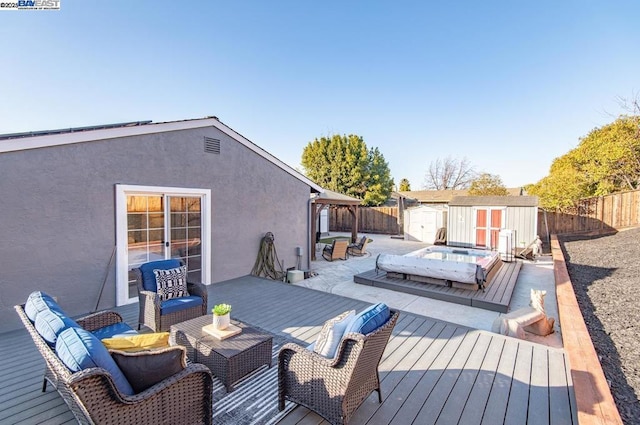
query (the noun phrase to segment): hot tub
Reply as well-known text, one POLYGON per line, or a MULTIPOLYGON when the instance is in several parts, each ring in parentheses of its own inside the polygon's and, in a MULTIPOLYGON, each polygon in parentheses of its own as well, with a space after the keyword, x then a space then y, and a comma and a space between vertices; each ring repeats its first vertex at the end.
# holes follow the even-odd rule
POLYGON ((496 264, 499 258, 498 252, 477 249, 457 248, 442 246, 431 246, 404 255, 380 254, 377 259, 377 268, 384 271, 416 276, 420 276, 447 281, 483 285, 491 268, 496 264))

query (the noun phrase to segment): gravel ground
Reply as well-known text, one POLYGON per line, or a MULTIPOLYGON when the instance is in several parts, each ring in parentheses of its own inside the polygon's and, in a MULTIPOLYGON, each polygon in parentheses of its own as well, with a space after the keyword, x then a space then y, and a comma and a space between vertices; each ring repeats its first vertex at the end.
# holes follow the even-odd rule
POLYGON ((640 403, 636 394, 640 394, 640 342, 637 337, 640 318, 640 304, 638 300, 640 293, 640 228, 620 232, 614 235, 590 237, 565 237, 561 239, 569 272, 579 305, 604 371, 606 377, 609 381, 614 399, 625 424, 640 424, 640 403))

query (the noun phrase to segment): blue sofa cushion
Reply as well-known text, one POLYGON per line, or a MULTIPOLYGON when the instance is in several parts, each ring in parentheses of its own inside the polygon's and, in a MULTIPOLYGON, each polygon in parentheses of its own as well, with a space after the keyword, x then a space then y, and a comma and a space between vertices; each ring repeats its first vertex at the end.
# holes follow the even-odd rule
POLYGON ((361 333, 365 335, 374 331, 387 322, 390 316, 390 311, 387 305, 383 303, 379 303, 369 307, 358 314, 356 316, 351 323, 350 328, 344 333, 353 332, 361 333))
POLYGON ((139 268, 142 274, 143 286, 145 290, 153 292, 157 292, 157 287, 155 275, 153 270, 157 269, 164 270, 180 267, 181 263, 179 259, 170 259, 166 260, 163 260, 151 262, 143 264, 139 268))
POLYGON ((59 334, 66 329, 70 327, 79 327, 79 325, 73 320, 67 317, 63 314, 55 310, 48 309, 40 312, 36 315, 35 323, 34 324, 35 328, 42 338, 51 346, 55 346, 59 334))
POLYGON ((107 338, 115 338, 125 336, 129 336, 136 335, 139 333, 132 329, 127 323, 123 322, 117 323, 100 328, 91 332, 94 335, 100 340, 107 338))
POLYGON ((30 294, 25 304, 24 310, 29 319, 33 322, 35 322, 36 317, 39 312, 45 310, 53 309, 61 313, 62 313, 62 310, 53 298, 49 295, 43 292, 39 291, 35 291, 30 294))
POLYGON ((67 367, 73 372, 77 372, 84 369, 98 367, 105 369, 109 372, 116 386, 121 393, 128 395, 133 395, 134 391, 124 375, 119 368, 102 342, 91 333, 81 328, 68 328, 59 334, 56 344, 56 352, 58 356, 67 367))
POLYGON ((174 298, 161 302, 161 315, 164 315, 185 309, 190 308, 197 306, 201 306, 203 302, 202 298, 198 296, 186 296, 188 297, 174 298))

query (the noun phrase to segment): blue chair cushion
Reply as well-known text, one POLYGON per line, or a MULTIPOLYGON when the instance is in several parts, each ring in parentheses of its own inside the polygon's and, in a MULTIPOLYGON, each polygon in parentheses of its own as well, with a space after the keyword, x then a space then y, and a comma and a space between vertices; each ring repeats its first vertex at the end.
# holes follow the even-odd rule
POLYGON ((164 315, 176 312, 187 308, 191 308, 197 306, 201 306, 203 302, 202 298, 198 296, 186 296, 188 297, 174 298, 161 302, 161 315, 164 315))
POLYGON ((95 330, 91 332, 94 335, 100 340, 107 338, 114 338, 128 336, 136 335, 139 333, 132 329, 127 323, 123 322, 113 324, 95 330))
POLYGON ((166 270, 176 268, 181 266, 181 261, 178 259, 169 259, 167 260, 163 260, 146 263, 141 265, 139 268, 142 274, 143 286, 145 290, 153 292, 157 292, 157 287, 155 275, 153 271, 154 269, 166 270))
POLYGON ((383 303, 379 303, 369 307, 356 315, 347 331, 344 333, 353 332, 360 333, 365 335, 374 331, 387 322, 390 316, 390 311, 387 305, 383 303))
POLYGON ((36 317, 39 312, 45 310, 53 309, 63 314, 62 310, 53 298, 49 295, 43 292, 39 291, 35 291, 30 294, 25 304, 24 310, 29 319, 33 322, 35 322, 36 317))
POLYGON ((79 327, 79 325, 73 320, 67 317, 63 314, 55 310, 49 309, 37 313, 34 325, 36 330, 40 335, 50 346, 54 347, 56 343, 59 334, 66 329, 70 327, 79 327))
POLYGON ((81 328, 68 328, 59 334, 56 344, 56 353, 63 363, 73 372, 77 372, 84 369, 98 367, 105 369, 110 373, 115 385, 121 393, 128 395, 133 395, 134 391, 124 375, 119 368, 102 342, 91 333, 81 328))

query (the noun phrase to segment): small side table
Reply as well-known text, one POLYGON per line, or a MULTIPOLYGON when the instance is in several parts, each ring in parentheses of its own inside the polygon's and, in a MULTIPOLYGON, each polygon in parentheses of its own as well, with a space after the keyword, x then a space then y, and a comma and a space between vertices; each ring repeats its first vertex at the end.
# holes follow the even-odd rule
POLYGON ((179 345, 186 347, 188 357, 194 362, 206 365, 224 384, 228 393, 233 390, 233 384, 256 369, 263 365, 271 367, 272 355, 272 335, 236 321, 231 322, 242 329, 241 333, 223 340, 219 340, 202 331, 202 327, 212 323, 212 315, 206 315, 170 326, 170 344, 179 345))

